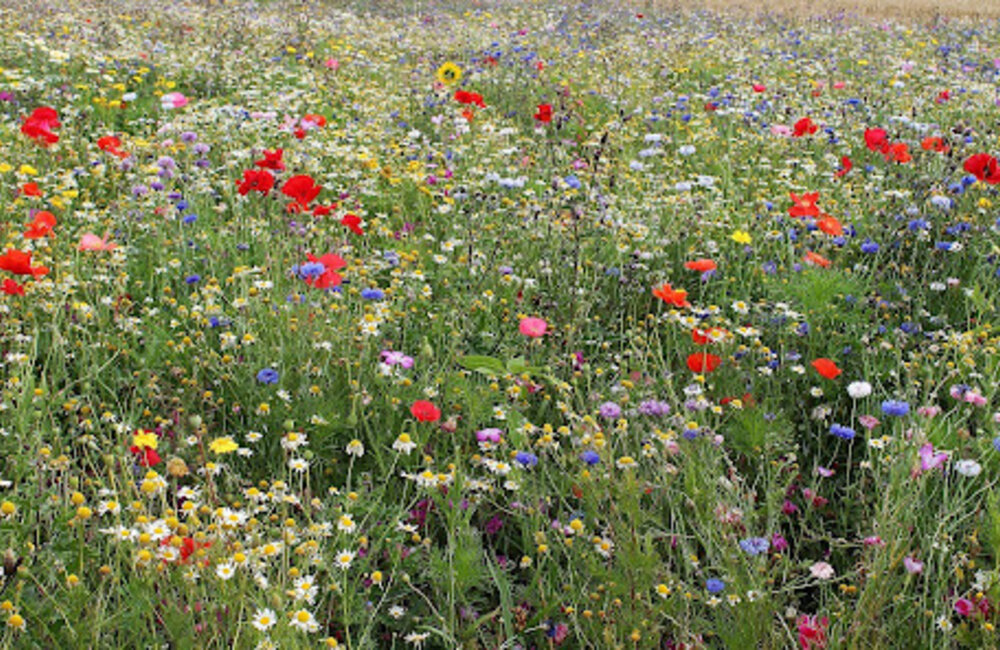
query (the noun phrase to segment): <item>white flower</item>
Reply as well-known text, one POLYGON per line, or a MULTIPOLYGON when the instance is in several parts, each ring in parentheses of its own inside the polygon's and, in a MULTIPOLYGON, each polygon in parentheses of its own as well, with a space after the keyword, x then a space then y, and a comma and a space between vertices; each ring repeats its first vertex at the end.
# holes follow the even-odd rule
POLYGON ((420 633, 412 632, 405 636, 404 640, 412 644, 417 648, 423 648, 423 643, 430 635, 430 633, 420 633))
POLYGON ((822 561, 813 564, 810 568, 810 573, 815 577, 822 580, 831 579, 835 574, 835 570, 829 563, 822 561))
POLYGON ((311 613, 304 609, 300 609, 292 614, 289 624, 293 627, 305 632, 316 632, 320 626, 311 613))
POLYGON ((344 570, 348 569, 351 565, 355 556, 354 552, 347 550, 343 550, 338 553, 335 559, 335 562, 338 567, 344 570))
POLYGON ((365 449, 363 443, 359 440, 355 439, 350 442, 347 446, 346 451, 347 454, 356 457, 360 457, 364 455, 365 449))
POLYGON ((977 476, 981 473, 982 469, 981 465, 977 461, 970 459, 958 460, 954 465, 955 471, 964 476, 969 477, 973 477, 977 476))
POLYGON ((688 156, 693 155, 696 151, 696 147, 688 144, 689 145, 684 145, 679 148, 678 151, 679 155, 688 156))
POLYGON ((310 575, 306 575, 295 580, 294 587, 295 585, 294 595, 296 599, 303 599, 312 604, 318 592, 318 587, 316 586, 314 577, 310 575))
POLYGON ((307 470, 309 466, 309 464, 307 460, 300 458, 293 458, 289 460, 289 468, 294 471, 299 472, 303 472, 307 470))
POLYGON ((408 433, 401 433, 391 447, 396 451, 409 455, 417 445, 412 440, 408 433))
POLYGON ((862 399, 869 396, 872 392, 872 386, 869 382, 862 381, 851 382, 847 387, 847 392, 852 399, 862 399))
POLYGON ((254 616, 251 623, 253 627, 260 631, 265 631, 273 627, 276 622, 276 617, 274 611, 270 609, 263 609, 257 611, 254 616))
POLYGON ((230 580, 235 574, 236 568, 232 563, 226 562, 218 566, 216 570, 216 575, 223 580, 230 580))
POLYGON ((401 606, 397 605, 393 605, 388 609, 388 613, 393 619, 398 620, 402 618, 405 614, 406 609, 401 606))
POLYGON ((350 516, 345 514, 339 518, 337 526, 339 530, 344 532, 351 533, 356 529, 356 524, 350 516))

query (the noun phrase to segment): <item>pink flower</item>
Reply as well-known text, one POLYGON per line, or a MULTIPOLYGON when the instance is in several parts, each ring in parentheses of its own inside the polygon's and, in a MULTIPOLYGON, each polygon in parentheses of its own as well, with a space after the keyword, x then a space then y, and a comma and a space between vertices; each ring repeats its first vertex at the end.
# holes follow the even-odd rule
POLYGON ((835 569, 828 563, 824 561, 820 561, 813 564, 810 568, 810 574, 818 579, 824 580, 833 578, 835 574, 835 569))
POLYGON ((917 560, 911 556, 906 556, 903 561, 904 566, 908 573, 913 574, 918 574, 922 573, 924 566, 923 562, 917 560))
POLYGON ((333 58, 325 60, 324 65, 325 67, 332 70, 336 70, 339 68, 340 64, 338 60, 333 58))
POLYGON ((108 235, 106 234, 103 239, 92 233, 86 233, 82 235, 78 250, 83 251, 112 251, 116 249, 117 245, 107 241, 108 235))
POLYGON ((932 418, 936 416, 941 413, 941 408, 935 404, 931 406, 922 406, 917 409, 917 413, 923 417, 932 418))
POLYGON ((165 94, 161 98, 161 102, 162 108, 167 109, 181 108, 187 105, 190 100, 181 93, 177 92, 173 92, 165 94))
POLYGON ((859 419, 860 424, 869 430, 874 429, 880 422, 877 418, 871 415, 861 415, 859 419))
POLYGON ((825 617, 819 619, 816 615, 810 616, 803 615, 798 618, 798 639, 802 650, 809 650, 812 648, 824 648, 826 643, 826 637, 825 630, 829 623, 829 619, 825 617))
POLYGON ((962 616, 968 617, 969 616, 976 611, 974 603, 970 600, 966 598, 959 598, 954 605, 954 610, 962 616))
POLYGON ((878 536, 870 536, 863 539, 864 545, 869 546, 877 546, 881 547, 885 546, 884 541, 878 536))
POLYGON ((544 319, 533 317, 526 317, 520 321, 519 326, 520 333, 531 338, 537 338, 543 336, 547 330, 547 323, 544 319))
POLYGON ((941 452, 935 453, 932 443, 927 443, 922 446, 918 452, 921 460, 921 472, 935 469, 944 465, 949 457, 947 453, 941 452))
POLYGON ((780 136, 788 137, 792 136, 793 132, 792 128, 785 125, 772 125, 771 130, 772 134, 780 136))

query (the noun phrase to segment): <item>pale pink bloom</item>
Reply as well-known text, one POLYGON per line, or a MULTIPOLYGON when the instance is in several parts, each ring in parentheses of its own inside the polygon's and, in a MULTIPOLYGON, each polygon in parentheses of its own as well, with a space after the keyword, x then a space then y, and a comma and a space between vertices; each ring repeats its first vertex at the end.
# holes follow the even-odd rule
POLYGON ((520 333, 531 338, 535 338, 543 336, 547 330, 547 323, 544 319, 533 317, 526 317, 520 321, 519 326, 520 333))
POLYGON ((941 410, 940 406, 934 405, 929 406, 922 406, 917 409, 917 413, 923 417, 932 418, 940 414, 941 410))
POLYGON ((325 67, 332 70, 337 70, 340 65, 339 60, 332 58, 325 60, 324 65, 325 67))
POLYGON ((166 94, 161 97, 161 104, 164 109, 169 109, 180 108, 187 105, 190 100, 180 92, 172 92, 166 94))
POLYGON ((772 134, 780 136, 789 137, 793 136, 793 129, 785 125, 772 125, 771 130, 772 134))
POLYGON ((107 241, 109 235, 105 235, 103 239, 92 233, 86 233, 82 235, 78 250, 83 251, 112 251, 116 249, 117 245, 107 241))
POLYGON ((833 84, 833 88, 836 89, 843 89, 846 85, 844 81, 838 81, 833 84))
POLYGON ((878 426, 880 422, 877 418, 871 415, 863 415, 858 418, 861 425, 865 427, 866 429, 871 430, 878 426))
POLYGON ((927 471, 935 469, 944 465, 947 461, 949 457, 947 453, 943 452, 935 453, 932 443, 927 443, 922 446, 918 452, 921 460, 921 471, 927 471))
POLYGON ((835 574, 834 568, 828 563, 824 561, 820 561, 813 564, 810 568, 810 574, 818 579, 825 580, 833 578, 835 574))
POLYGON ((906 556, 903 561, 904 566, 908 573, 913 574, 918 574, 922 573, 924 567, 924 563, 910 556, 906 556))

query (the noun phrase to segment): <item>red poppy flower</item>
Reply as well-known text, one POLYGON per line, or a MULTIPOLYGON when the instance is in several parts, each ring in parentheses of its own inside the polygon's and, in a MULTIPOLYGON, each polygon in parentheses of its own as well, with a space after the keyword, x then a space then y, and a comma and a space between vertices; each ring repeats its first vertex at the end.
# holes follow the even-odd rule
POLYGON ((327 206, 321 205, 315 206, 312 211, 313 216, 318 217, 326 216, 336 210, 339 204, 335 203, 327 206))
POLYGON ((821 219, 817 221, 817 227, 823 232, 832 236, 839 236, 843 234, 843 228, 840 222, 836 218, 829 215, 824 215, 821 219))
POLYGON ((937 103, 942 103, 948 101, 950 98, 950 90, 945 90, 940 92, 936 100, 937 103))
POLYGON ((823 268, 828 268, 831 264, 830 260, 817 253, 808 250, 802 259, 806 262, 823 268))
POLYGON ((717 266, 713 260, 705 258, 695 260, 686 262, 684 265, 686 269, 702 272, 706 272, 716 270, 717 266))
POLYGON ((274 186, 275 180, 272 174, 265 169, 256 170, 249 169, 244 171, 242 180, 237 180, 239 194, 245 196, 252 191, 258 192, 266 196, 274 186))
POLYGON ((254 165, 262 168, 280 171, 286 169, 282 159, 284 150, 279 148, 274 151, 269 151, 265 150, 263 153, 264 158, 254 162, 254 165))
POLYGON ((51 235, 56 224, 56 217, 49 212, 45 211, 41 211, 36 214, 32 222, 26 225, 27 230, 23 236, 28 239, 35 239, 45 237, 51 235))
POLYGON ((457 90, 454 96, 454 99, 461 104, 472 104, 482 108, 486 107, 483 98, 480 94, 462 90, 457 90))
POLYGON ((930 151, 932 150, 938 153, 947 153, 950 149, 947 143, 940 137, 932 136, 924 139, 921 143, 922 149, 930 151))
POLYGON ((411 405, 410 412, 419 422, 434 422, 440 419, 441 412, 432 402, 421 400, 417 400, 411 405))
POLYGON ((687 357, 687 367, 693 372, 701 374, 713 372, 720 365, 722 360, 717 355, 705 353, 693 353, 687 357))
POLYGON ((995 184, 1000 183, 1000 166, 994 157, 985 153, 981 153, 970 156, 966 161, 963 166, 967 172, 973 175, 979 180, 991 184, 995 184))
POLYGON ((343 279, 341 275, 336 271, 346 266, 346 261, 337 254, 328 253, 318 258, 311 254, 307 254, 307 258, 309 262, 318 263, 322 264, 324 268, 323 272, 318 275, 305 278, 305 283, 319 289, 327 289, 340 285, 343 279))
POLYGON ((49 269, 43 266, 35 267, 31 267, 31 262, 32 252, 26 252, 15 249, 9 249, 2 255, 0 255, 0 270, 5 270, 18 275, 31 275, 35 277, 43 276, 49 273, 49 269))
POLYGON ((537 111, 534 115, 534 118, 539 121, 545 123, 551 122, 552 118, 552 106, 548 104, 541 104, 537 106, 537 111))
POLYGON ((817 217, 820 213, 817 204, 819 192, 809 193, 798 196, 794 193, 790 193, 790 198, 795 204, 787 210, 791 217, 817 217))
POLYGON ((808 134, 813 134, 818 130, 818 126, 808 117, 806 117, 801 119, 794 124, 794 128, 793 137, 801 137, 808 134))
POLYGON ((752 85, 752 90, 756 93, 762 93, 766 91, 766 86, 762 84, 756 83, 752 85))
POLYGON ((121 144, 120 140, 115 136, 105 136, 97 139, 97 144, 98 148, 111 154, 121 158, 127 157, 128 153, 120 150, 121 144))
POLYGON ((902 142, 897 142, 889 145, 887 150, 884 152, 887 161, 892 162, 905 163, 911 161, 912 157, 909 153, 907 144, 902 142))
POLYGON ((692 338, 693 342, 699 345, 705 345, 722 340, 728 334, 727 330, 716 327, 712 327, 706 330, 697 328, 692 330, 692 338))
POLYGON ((25 135, 35 140, 45 146, 58 142, 59 138, 52 130, 60 127, 57 112, 52 108, 43 106, 35 109, 31 115, 26 118, 21 127, 21 132, 25 135))
POLYGON ((318 127, 325 127, 327 123, 326 117, 316 114, 306 114, 302 119, 303 121, 314 125, 318 127))
POLYGON ((843 156, 841 160, 841 168, 835 173, 835 177, 840 178, 844 176, 852 170, 853 164, 849 157, 843 156))
POLYGON ((160 456, 156 450, 145 446, 141 447, 132 445, 129 450, 136 456, 139 464, 145 467, 151 467, 159 464, 162 460, 160 456))
POLYGON ((356 234, 359 235, 364 235, 364 231, 361 227, 361 219, 356 214, 348 213, 341 219, 340 223, 356 234))
POLYGON ((827 358, 818 358, 811 363, 815 370, 823 377, 827 379, 834 379, 839 376, 842 372, 833 361, 827 358))
POLYGON ((888 141, 887 132, 883 129, 879 128, 865 129, 864 137, 867 148, 872 151, 878 151, 884 153, 888 150, 889 145, 888 141))
POLYGON ((321 186, 315 184, 313 178, 307 175, 297 175, 288 179, 281 188, 281 192, 294 200, 294 203, 289 205, 289 211, 295 212, 299 211, 308 210, 308 206, 318 195, 322 188, 321 186))
POLYGON ((25 196, 41 197, 42 193, 37 183, 34 182, 24 183, 20 190, 20 193, 25 196))
POLYGON ((8 295, 24 295, 25 291, 24 287, 8 277, 0 285, 0 291, 8 295))
POLYGON ((668 304, 681 308, 690 306, 690 304, 686 299, 687 291, 682 289, 674 290, 668 282, 663 285, 653 289, 653 295, 659 298, 668 304))
POLYGON ((466 120, 466 121, 471 123, 474 120, 475 114, 471 109, 467 109, 462 111, 462 115, 466 120))

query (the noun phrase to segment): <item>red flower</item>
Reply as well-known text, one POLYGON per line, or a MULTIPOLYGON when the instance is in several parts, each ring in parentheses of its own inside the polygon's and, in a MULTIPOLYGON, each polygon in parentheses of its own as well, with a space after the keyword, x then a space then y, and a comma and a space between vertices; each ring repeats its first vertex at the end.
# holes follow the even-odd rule
POLYGON ((886 130, 879 128, 865 130, 864 137, 867 148, 872 151, 878 151, 884 153, 888 150, 889 145, 886 130))
POLYGON ((265 150, 263 153, 264 158, 254 162, 254 165, 262 168, 280 171, 286 169, 282 159, 284 150, 279 148, 274 151, 269 151, 265 150))
POLYGON ((341 219, 340 223, 356 234, 359 235, 364 235, 364 231, 361 227, 361 219, 356 214, 348 213, 341 219))
POLYGON ((921 143, 921 147, 925 150, 932 150, 938 153, 947 153, 950 148, 944 140, 940 137, 932 136, 924 139, 921 143))
POLYGON ((834 217, 825 214, 817 223, 817 227, 823 232, 829 235, 835 236, 839 236, 843 234, 843 228, 839 221, 834 217))
POLYGON ((821 618, 814 616, 801 615, 798 620, 798 638, 801 650, 810 650, 814 647, 820 649, 824 648, 827 640, 825 630, 829 623, 829 619, 825 617, 821 618))
POLYGON ((338 203, 333 204, 328 206, 319 205, 314 207, 312 211, 313 216, 318 217, 325 216, 331 213, 338 207, 338 203))
POLYGON ((686 362, 688 368, 693 372, 700 374, 714 372, 722 362, 721 358, 714 354, 700 353, 694 353, 688 356, 686 362))
POLYGON ((963 167, 966 171, 975 176, 979 180, 991 184, 995 184, 1000 183, 1000 166, 994 157, 985 153, 980 153, 971 156, 966 160, 963 167))
POLYGON ((322 264, 324 268, 323 272, 317 275, 305 278, 305 282, 310 286, 320 289, 326 289, 338 286, 342 281, 342 276, 337 271, 346 266, 346 261, 337 254, 328 253, 318 258, 311 254, 307 254, 307 258, 309 262, 322 264))
POLYGON ((273 175, 265 169, 257 170, 249 169, 244 171, 243 180, 237 180, 239 194, 245 196, 252 191, 259 192, 266 196, 273 187, 275 182, 273 175))
POLYGON ((835 172, 835 177, 840 178, 844 176, 852 170, 853 164, 849 157, 843 156, 841 160, 841 169, 835 172))
POLYGON ((674 290, 668 282, 660 287, 653 289, 653 295, 659 298, 668 304, 681 308, 690 306, 690 304, 686 299, 687 291, 682 289, 674 290))
POLYGON ((717 266, 713 260, 705 258, 695 260, 686 262, 684 265, 686 269, 702 272, 706 272, 716 270, 717 266))
POLYGON ((281 192, 294 200, 294 204, 289 204, 289 211, 294 212, 308 210, 308 206, 318 195, 322 188, 308 175, 297 175, 288 179, 281 188, 281 192))
POLYGON ((132 445, 129 450, 137 457, 137 462, 144 467, 151 467, 159 464, 162 460, 160 456, 156 450, 145 446, 141 447, 132 445))
POLYGON ((807 251, 802 259, 806 262, 823 268, 828 268, 831 264, 830 260, 819 254, 811 251, 807 251))
POLYGON ((801 137, 807 134, 813 134, 818 130, 818 126, 808 117, 806 117, 801 119, 794 124, 794 130, 793 137, 801 137))
POLYGON ((28 239, 35 239, 48 236, 52 234, 52 229, 56 224, 56 218, 50 212, 42 211, 36 214, 32 222, 26 225, 27 230, 23 236, 28 239))
POLYGON ((27 117, 21 127, 21 132, 25 135, 37 141, 44 146, 58 142, 59 138, 52 130, 60 127, 57 112, 52 108, 43 106, 35 109, 31 115, 27 117))
POLYGON ((454 99, 461 104, 472 104, 482 108, 486 107, 483 98, 480 94, 462 90, 457 90, 454 96, 454 99))
POLYGON ((20 190, 20 193, 25 196, 41 197, 42 193, 37 183, 33 182, 25 183, 20 190))
POLYGON ((14 249, 9 249, 2 255, 0 255, 0 270, 5 270, 18 275, 31 275, 35 277, 43 276, 49 273, 49 269, 43 266, 35 267, 31 267, 31 262, 32 252, 26 252, 14 249))
POLYGON ((904 163, 909 162, 912 158, 908 151, 908 144, 901 142, 897 142, 889 145, 887 150, 884 152, 887 161, 892 162, 904 163))
POLYGON ((819 209, 816 203, 819 196, 818 192, 804 194, 800 196, 790 192, 790 197, 795 204, 787 210, 791 217, 816 217, 820 214, 819 209))
POLYGON ((305 122, 310 123, 318 127, 325 127, 327 123, 326 117, 316 114, 307 114, 301 119, 305 122))
POLYGON ((832 380, 839 376, 842 372, 833 361, 827 358, 818 358, 811 363, 811 364, 818 373, 824 378, 832 380))
POLYGON ((766 91, 766 86, 762 84, 756 83, 752 85, 752 88, 755 93, 762 93, 766 91))
POLYGON ((24 287, 16 282, 9 278, 6 278, 0 285, 0 291, 8 295, 24 295, 25 291, 24 287))
POLYGON ((551 122, 552 116, 552 106, 548 104, 542 104, 538 105, 536 114, 534 114, 534 118, 539 121, 545 123, 551 122))
POLYGON ((419 422, 434 422, 440 419, 441 413, 439 409, 431 402, 422 400, 417 400, 411 405, 410 412, 419 422))
POLYGON ((942 103, 948 101, 950 98, 950 90, 945 90, 939 93, 936 99, 936 103, 942 103))
POLYGON ((111 154, 121 158, 127 157, 128 153, 120 150, 121 142, 116 136, 105 136, 97 139, 97 144, 98 148, 111 154))

